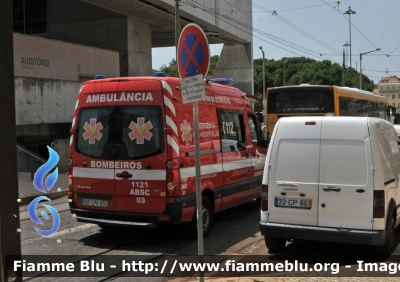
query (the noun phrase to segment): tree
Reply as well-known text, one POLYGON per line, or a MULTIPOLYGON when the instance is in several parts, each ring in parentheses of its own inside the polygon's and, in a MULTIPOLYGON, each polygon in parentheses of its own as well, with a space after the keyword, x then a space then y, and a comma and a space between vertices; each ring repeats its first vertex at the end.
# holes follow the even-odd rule
MULTIPOLYGON (((277 61, 273 60, 265 60, 265 75, 266 89, 269 87, 274 87, 283 86, 283 75, 286 74, 285 79, 285 85, 297 85, 305 83, 316 85, 342 85, 342 66, 329 60, 319 61, 303 57, 295 57, 291 58, 283 58, 277 61), (283 62, 285 62, 285 72, 283 68, 283 62)), ((262 59, 256 59, 253 61, 254 71, 254 89, 255 93, 262 93, 262 59)), ((359 73, 353 68, 347 68, 345 71, 345 86, 359 88, 359 73)), ((363 89, 372 90, 375 84, 367 77, 363 75, 363 89)))
POLYGON ((159 71, 165 72, 166 74, 166 76, 175 77, 177 77, 177 66, 176 59, 172 58, 170 62, 168 66, 167 66, 164 64, 161 66, 159 71))
MULTIPOLYGON (((342 85, 342 66, 337 63, 333 63, 328 60, 318 61, 304 57, 294 57, 290 58, 283 58, 279 60, 264 60, 265 68, 265 88, 283 86, 283 77, 285 73, 285 85, 297 85, 305 83, 313 85, 342 85), (285 61, 285 66, 283 65, 285 61)), ((255 110, 258 112, 263 110, 262 103, 263 79, 262 75, 263 71, 263 59, 255 59, 253 62, 254 84, 254 95, 258 101, 255 104, 255 110)), ((359 73, 353 68, 347 68, 345 71, 345 86, 359 88, 359 73)), ((172 59, 168 66, 164 65, 158 71, 164 71, 167 76, 177 77, 177 69, 176 60, 172 59)), ((217 66, 219 57, 217 54, 210 58, 210 66, 207 77, 212 77, 217 66)), ((367 77, 363 75, 363 89, 371 91, 374 87, 374 83, 367 77)))

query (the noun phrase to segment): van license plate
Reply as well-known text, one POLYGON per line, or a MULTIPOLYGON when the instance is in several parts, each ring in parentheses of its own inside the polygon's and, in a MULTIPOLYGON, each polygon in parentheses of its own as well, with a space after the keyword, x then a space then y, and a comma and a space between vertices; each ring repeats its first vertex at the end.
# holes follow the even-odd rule
POLYGON ((277 207, 285 207, 298 208, 311 209, 312 205, 312 199, 308 199, 290 198, 283 198, 275 197, 274 201, 274 205, 277 207))
POLYGON ((89 206, 104 207, 108 207, 108 201, 106 200, 90 199, 82 199, 82 205, 89 206))

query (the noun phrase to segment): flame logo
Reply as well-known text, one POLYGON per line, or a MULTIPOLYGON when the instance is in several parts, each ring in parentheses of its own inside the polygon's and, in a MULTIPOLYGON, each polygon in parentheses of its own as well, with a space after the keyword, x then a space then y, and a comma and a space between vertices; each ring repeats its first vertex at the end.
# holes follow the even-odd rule
POLYGON ((58 176, 58 168, 56 168, 53 172, 48 175, 45 181, 45 183, 46 189, 43 185, 43 181, 47 173, 57 164, 59 160, 59 156, 51 147, 47 146, 49 153, 49 158, 47 162, 40 167, 39 168, 35 173, 33 183, 35 188, 41 192, 46 193, 51 190, 55 183, 56 183, 58 176))
MULTIPOLYGON (((59 156, 51 147, 47 146, 49 153, 49 157, 48 161, 44 164, 36 171, 33 182, 35 188, 41 192, 46 193, 52 189, 57 180, 58 176, 58 167, 44 179, 45 177, 58 162, 59 160, 59 156), (42 185, 44 180, 45 184, 46 188, 42 185)), ((60 226, 60 217, 58 211, 52 206, 43 204, 50 212, 53 218, 53 227, 49 230, 44 230, 34 227, 34 228, 40 235, 45 236, 50 236, 58 230, 60 226)), ((39 218, 36 213, 37 206, 40 201, 51 201, 48 197, 44 196, 38 196, 29 204, 28 209, 28 214, 32 221, 37 224, 42 225, 44 224, 39 218)), ((41 214, 44 219, 49 221, 49 215, 44 211, 42 211, 41 214)))
MULTIPOLYGON (((51 235, 57 231, 59 229, 60 225, 60 217, 57 210, 53 207, 48 205, 43 204, 43 206, 47 208, 50 212, 53 218, 53 225, 51 229, 49 230, 42 230, 36 227, 33 228, 41 235, 46 237, 51 235)), ((44 224, 39 218, 36 213, 37 206, 39 202, 44 200, 46 201, 50 201, 49 197, 44 196, 40 196, 36 198, 29 204, 28 209, 28 214, 32 221, 36 223, 37 224, 43 225, 44 224)), ((49 215, 44 211, 42 211, 41 214, 45 220, 49 220, 49 215)))

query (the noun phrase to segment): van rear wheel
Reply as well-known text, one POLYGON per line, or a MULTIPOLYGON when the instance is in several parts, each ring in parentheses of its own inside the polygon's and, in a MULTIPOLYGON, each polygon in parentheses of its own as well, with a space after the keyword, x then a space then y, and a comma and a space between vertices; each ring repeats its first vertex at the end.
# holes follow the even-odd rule
POLYGON ((396 242, 395 225, 393 217, 390 217, 389 222, 387 228, 387 233, 385 245, 380 248, 379 253, 383 255, 391 255, 391 254, 394 250, 396 246, 396 242))
POLYGON ((286 244, 286 239, 284 238, 277 237, 265 236, 264 238, 266 246, 268 249, 268 250, 273 252, 283 250, 286 244))

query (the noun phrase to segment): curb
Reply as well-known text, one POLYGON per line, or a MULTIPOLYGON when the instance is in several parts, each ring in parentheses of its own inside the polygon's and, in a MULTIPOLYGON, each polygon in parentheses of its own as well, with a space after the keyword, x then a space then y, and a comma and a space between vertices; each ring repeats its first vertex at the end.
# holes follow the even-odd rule
POLYGON ((68 194, 68 189, 66 189, 59 192, 52 192, 45 194, 41 195, 41 194, 27 196, 19 198, 20 201, 18 202, 19 206, 25 205, 29 204, 32 200, 39 196, 46 196, 52 200, 55 199, 62 197, 68 194))

